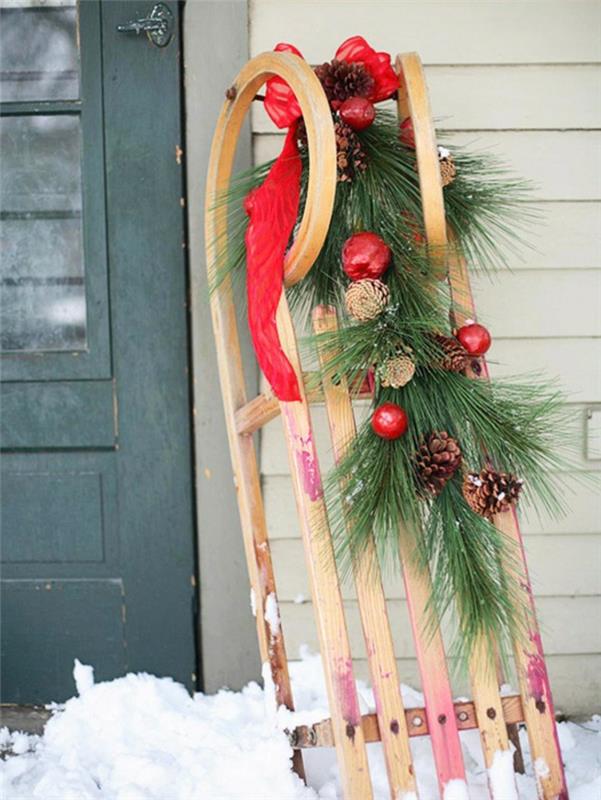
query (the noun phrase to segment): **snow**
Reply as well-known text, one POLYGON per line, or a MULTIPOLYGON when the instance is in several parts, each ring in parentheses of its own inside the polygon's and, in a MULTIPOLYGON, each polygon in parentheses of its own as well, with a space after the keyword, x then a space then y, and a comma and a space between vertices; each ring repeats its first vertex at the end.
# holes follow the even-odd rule
MULTIPOLYGON (((0 796, 5 800, 339 800, 342 796, 333 749, 317 749, 303 753, 309 784, 305 787, 290 769, 291 750, 284 729, 300 724, 310 724, 328 716, 325 683, 319 658, 303 649, 300 661, 290 665, 297 712, 274 708, 275 691, 268 666, 264 665, 265 690, 252 682, 240 692, 223 690, 214 695, 189 695, 184 687, 167 678, 157 678, 147 674, 133 674, 108 682, 94 683, 93 669, 76 661, 74 675, 78 694, 62 706, 55 706, 42 738, 0 729, 0 749, 10 756, 0 762, 0 796)), ((564 721, 557 726, 572 800, 597 800, 601 795, 601 716, 581 725, 564 721)), ((477 731, 465 731, 462 736, 470 800, 488 800, 488 780, 502 799, 516 797, 506 781, 513 782, 509 751, 497 753, 490 771, 485 769, 477 731)), ((434 800, 439 797, 429 738, 416 736, 411 743, 420 800, 434 800)), ((516 776, 520 800, 536 800, 536 780, 547 766, 539 761, 530 763, 527 739, 521 734, 528 774, 516 776)), ((370 744, 368 750, 375 800, 389 800, 385 766, 380 745, 370 744)), ((443 800, 465 800, 468 790, 463 780, 448 782, 443 800)), ((374 709, 373 694, 367 684, 357 682, 362 713, 374 709)), ((420 707, 424 700, 420 693, 403 685, 403 698, 407 707, 420 707)), ((401 800, 415 800, 410 794, 401 800)))
POLYGON ((266 599, 264 618, 270 628, 272 638, 278 635, 280 628, 280 619, 277 599, 275 593, 269 593, 266 599))
POLYGON ((548 777, 550 773, 550 770, 548 765, 544 758, 540 757, 535 759, 533 767, 534 767, 534 772, 537 777, 541 779, 544 779, 548 777))
POLYGON ((469 797, 466 782, 460 778, 451 780, 445 785, 444 790, 443 800, 469 800, 469 797))
POLYGON ((94 668, 88 665, 84 665, 77 659, 75 659, 73 672, 73 676, 77 692, 81 696, 94 686, 94 668))
MULTIPOLYGON (((493 757, 493 762, 489 770, 489 781, 493 797, 502 800, 518 800, 516 785, 515 774, 513 768, 513 749, 507 749, 505 750, 497 750, 493 757)), ((536 764, 539 760, 535 761, 535 773, 536 771, 536 764)))
POLYGON ((294 597, 293 602, 296 604, 303 604, 307 602, 307 599, 304 594, 300 593, 299 593, 294 597))

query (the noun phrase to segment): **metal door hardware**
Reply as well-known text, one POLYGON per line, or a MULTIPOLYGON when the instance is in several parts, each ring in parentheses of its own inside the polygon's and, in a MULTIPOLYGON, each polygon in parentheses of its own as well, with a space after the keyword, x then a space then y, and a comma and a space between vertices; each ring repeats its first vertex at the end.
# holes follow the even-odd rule
POLYGON ((174 21, 173 14, 167 5, 163 3, 156 3, 152 9, 150 16, 130 21, 125 24, 117 26, 117 32, 138 34, 145 32, 149 40, 158 47, 164 47, 169 44, 174 32, 174 21))

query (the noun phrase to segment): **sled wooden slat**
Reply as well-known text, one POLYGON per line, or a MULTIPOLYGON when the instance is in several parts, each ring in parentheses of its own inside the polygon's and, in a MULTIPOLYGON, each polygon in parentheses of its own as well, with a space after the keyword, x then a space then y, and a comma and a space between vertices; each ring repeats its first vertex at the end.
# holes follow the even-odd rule
MULTIPOLYGON (((398 110, 401 119, 411 118, 414 135, 420 182, 421 197, 427 244, 441 266, 441 277, 445 277, 448 264, 448 248, 447 229, 444 210, 444 202, 436 140, 423 68, 419 57, 415 52, 398 56, 397 67, 400 77, 400 88, 398 98, 398 110)), ((481 642, 475 645, 469 664, 470 680, 474 702, 480 723, 480 736, 486 767, 490 769, 498 755, 509 751, 509 740, 504 720, 495 667, 487 655, 487 643, 481 642)), ((495 786, 491 784, 490 789, 492 800, 506 800, 497 796, 495 786)))
POLYGON ((250 435, 259 430, 266 424, 277 417, 280 412, 279 403, 275 397, 264 394, 260 394, 246 403, 235 411, 235 425, 237 433, 241 435, 250 435))
POLYGON ((432 589, 429 570, 417 566, 415 562, 415 547, 408 531, 400 530, 399 546, 409 614, 415 645, 422 690, 425 700, 425 709, 439 784, 443 796, 446 786, 452 781, 465 781, 465 771, 457 723, 453 709, 453 701, 442 635, 439 627, 434 628, 431 624, 431 612, 429 605, 432 589))
MULTIPOLYGON (((510 751, 509 737, 503 713, 502 699, 499 692, 496 665, 491 656, 489 643, 482 640, 476 644, 470 657, 469 670, 473 701, 479 723, 479 729, 485 765, 490 771, 497 759, 510 751)), ((498 784, 491 782, 489 788, 492 800, 506 800, 506 795, 499 794, 508 790, 504 781, 498 784)), ((517 799, 517 790, 513 768, 513 758, 501 763, 499 768, 507 771, 507 780, 511 782, 513 776, 513 787, 517 799)))
MULTIPOLYGON (((319 747, 334 747, 334 741, 331 720, 327 719, 309 726, 300 726, 288 733, 291 744, 294 748, 307 749, 319 747)), ((405 709, 404 713, 409 737, 418 737, 430 734, 425 707, 405 709)), ((475 729, 479 727, 479 722, 473 702, 454 702, 454 712, 457 722, 457 726, 460 731, 475 729)), ((514 725, 524 721, 524 717, 520 695, 510 695, 502 697, 502 707, 503 715, 506 725, 514 725)), ((369 714, 362 717, 361 723, 366 743, 380 742, 380 725, 377 714, 369 714)))
MULTIPOLYGON (((262 393, 246 403, 235 412, 237 433, 246 434, 252 434, 279 415, 280 409, 277 399, 272 395, 262 393)), ((307 399, 310 404, 324 402, 324 395, 320 387, 314 388, 314 373, 306 372, 303 377, 307 393, 307 399)), ((361 387, 352 387, 351 394, 358 399, 371 398, 371 390, 361 387)))
POLYGON ((332 539, 327 518, 319 465, 308 405, 303 384, 295 332, 284 293, 279 303, 276 319, 282 347, 298 377, 301 396, 300 402, 280 402, 282 419, 292 476, 292 480, 307 564, 307 569, 331 713, 332 726, 340 767, 344 796, 350 800, 370 800, 372 793, 358 697, 355 683, 350 645, 335 560, 332 539))
MULTIPOLYGON (((299 58, 290 54, 265 53, 251 60, 241 70, 221 111, 212 143, 206 189, 205 234, 209 280, 211 284, 220 251, 227 246, 227 210, 224 204, 216 202, 229 186, 238 138, 246 114, 258 90, 271 75, 279 74, 293 87, 307 123, 307 138, 311 168, 307 190, 307 203, 295 242, 287 255, 286 268, 289 281, 299 280, 312 266, 326 235, 334 200, 336 174, 334 133, 332 127, 322 124, 329 117, 329 108, 319 82, 310 68, 299 58)), ((280 625, 271 626, 265 613, 269 601, 271 621, 278 612, 277 597, 255 449, 251 437, 238 435, 234 415, 247 401, 235 310, 230 280, 226 280, 211 297, 211 311, 216 344, 221 387, 248 570, 256 608, 257 633, 262 661, 268 665, 277 703, 294 709, 282 629, 280 625)), ((295 769, 303 777, 302 761, 296 756, 295 769)))
MULTIPOLYGON (((294 708, 282 629, 272 629, 265 617, 268 600, 277 610, 277 596, 255 448, 251 437, 240 437, 235 430, 234 417, 236 409, 246 402, 246 391, 231 282, 226 279, 218 292, 211 294, 211 309, 228 437, 238 501, 246 560, 254 602, 257 632, 261 661, 268 665, 277 703, 294 708)), ((212 146, 207 182, 205 231, 209 277, 217 261, 217 249, 226 239, 227 226, 226 209, 216 204, 216 199, 229 185, 237 141, 244 117, 269 65, 265 64, 247 65, 238 76, 239 92, 234 103, 225 104, 220 116, 212 146)), ((298 773, 303 776, 302 761, 297 758, 294 765, 298 773)))
MULTIPOLYGON (((376 705, 376 717, 378 728, 378 740, 382 742, 388 777, 391 800, 395 800, 417 790, 409 743, 407 723, 401 695, 398 672, 375 544, 372 537, 366 544, 364 551, 353 562, 353 573, 372 686, 376 705)), ((324 376, 323 388, 335 461, 339 463, 357 433, 349 388, 345 378, 336 382, 324 376)), ((320 306, 313 310, 313 326, 316 334, 335 332, 338 328, 336 310, 330 307, 320 306)), ((324 370, 334 351, 317 347, 321 366, 324 370)))
MULTIPOLYGON (((514 574, 514 579, 523 594, 527 616, 525 628, 527 632, 525 641, 514 641, 514 656, 532 759, 544 767, 537 773, 537 786, 540 797, 545 800, 564 800, 568 795, 556 728, 553 702, 537 619, 533 593, 529 577, 522 535, 516 513, 512 510, 495 516, 495 526, 513 542, 519 559, 519 572, 515 575, 515 565, 505 564, 508 574, 514 574)), ((459 253, 454 253, 450 260, 449 280, 454 310, 453 321, 458 328, 469 319, 476 319, 476 312, 467 265, 459 253)), ((488 379, 489 373, 485 358, 476 359, 468 371, 469 377, 488 379)))

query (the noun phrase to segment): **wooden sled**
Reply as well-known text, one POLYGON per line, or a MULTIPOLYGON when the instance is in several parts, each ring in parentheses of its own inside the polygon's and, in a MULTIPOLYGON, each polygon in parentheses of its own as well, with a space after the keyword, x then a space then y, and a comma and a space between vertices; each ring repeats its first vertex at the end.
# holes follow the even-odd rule
MULTIPOLYGON (((368 800, 373 797, 365 743, 382 742, 392 800, 418 797, 409 738, 430 735, 441 795, 462 796, 465 773, 459 731, 478 728, 493 800, 510 800, 507 781, 494 780, 511 762, 507 725, 526 723, 540 799, 561 800, 568 797, 555 725, 553 705, 525 560, 515 579, 526 598, 528 641, 513 648, 520 694, 500 697, 498 678, 476 651, 469 666, 472 701, 453 702, 442 635, 427 628, 425 609, 430 593, 429 576, 415 569, 406 536, 399 536, 406 594, 426 707, 406 710, 403 706, 389 618, 374 546, 369 547, 352 568, 377 713, 360 715, 345 614, 323 497, 309 405, 325 402, 335 458, 339 459, 356 428, 348 385, 326 381, 318 392, 307 393, 292 320, 284 293, 278 308, 277 323, 282 347, 298 375, 302 402, 280 402, 268 394, 247 398, 232 291, 226 280, 210 299, 222 391, 249 576, 256 603, 256 624, 262 663, 268 667, 278 705, 294 708, 282 626, 271 625, 278 602, 253 433, 279 414, 283 424, 330 707, 330 718, 314 725, 300 727, 288 734, 295 752, 294 767, 302 777, 302 748, 335 746, 346 800, 368 800)), ((229 186, 238 134, 251 103, 267 78, 278 74, 291 86, 300 104, 307 129, 310 169, 306 204, 298 234, 285 262, 285 284, 290 287, 310 270, 325 240, 331 216, 336 186, 336 144, 329 106, 317 77, 307 63, 289 53, 264 53, 249 61, 236 78, 220 115, 213 143, 207 185, 206 234, 208 265, 216 264, 216 242, 225 239, 226 209, 213 200, 229 186)), ((435 136, 423 70, 417 53, 400 55, 395 64, 400 77, 398 115, 413 121, 426 236, 433 253, 445 253, 447 231, 435 136)), ((461 308, 474 309, 466 264, 446 255, 442 266, 461 308)), ((523 559, 522 539, 515 514, 503 513, 494 523, 517 542, 523 559)), ((320 306, 312 311, 315 331, 336 329, 336 311, 320 306)))

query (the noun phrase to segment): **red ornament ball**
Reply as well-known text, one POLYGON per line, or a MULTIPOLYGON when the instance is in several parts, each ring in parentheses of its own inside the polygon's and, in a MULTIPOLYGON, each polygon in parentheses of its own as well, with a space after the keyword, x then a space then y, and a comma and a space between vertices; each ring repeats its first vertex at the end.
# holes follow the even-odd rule
POLYGON ((407 431, 408 425, 408 416, 404 409, 393 403, 384 403, 375 410, 372 416, 371 424, 374 431, 378 436, 384 439, 391 440, 397 439, 407 431))
POLYGON ((485 354, 491 346, 491 336, 488 330, 483 326, 474 322, 462 326, 457 332, 456 337, 468 353, 473 356, 480 356, 485 354))
POLYGON ((349 278, 354 281, 366 279, 379 279, 389 266, 391 257, 391 251, 381 237, 371 232, 360 232, 347 239, 342 248, 342 266, 349 278))
POLYGON ((345 124, 358 131, 369 127, 374 121, 376 112, 373 103, 365 97, 353 96, 343 102, 338 111, 340 117, 345 124))

